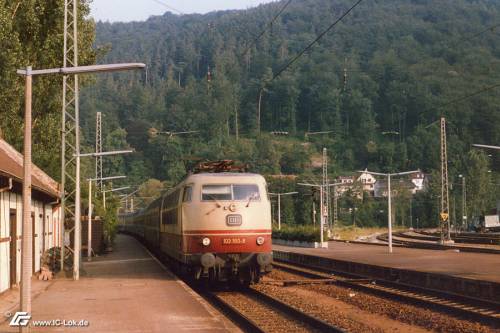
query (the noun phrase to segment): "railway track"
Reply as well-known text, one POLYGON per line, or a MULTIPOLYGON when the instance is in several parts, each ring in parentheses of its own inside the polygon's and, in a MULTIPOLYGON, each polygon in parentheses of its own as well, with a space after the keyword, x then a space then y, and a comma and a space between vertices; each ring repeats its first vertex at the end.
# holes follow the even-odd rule
MULTIPOLYGON (((500 234, 496 233, 483 234, 479 233, 451 233, 451 237, 454 241, 458 243, 477 244, 500 245, 500 234)), ((419 231, 414 233, 414 235, 404 235, 409 238, 428 240, 437 240, 441 237, 438 233, 426 231, 419 231)))
POLYGON ((320 319, 316 318, 293 307, 281 301, 256 290, 249 288, 250 289, 225 291, 199 291, 203 297, 218 308, 243 330, 247 332, 338 332, 343 332, 343 330, 320 319))
MULTIPOLYGON (((432 236, 421 235, 410 235, 403 233, 393 233, 393 245, 405 247, 416 248, 439 250, 446 250, 453 249, 462 252, 470 252, 485 253, 500 254, 500 244, 490 243, 494 240, 483 241, 483 243, 468 243, 463 241, 457 242, 453 245, 444 245, 438 244, 438 238, 432 238, 432 236)), ((388 241, 388 234, 378 235, 377 239, 384 242, 388 241)), ((383 244, 380 243, 376 245, 383 244)))
MULTIPOLYGON (((396 283, 392 282, 354 277, 341 272, 336 272, 332 271, 326 272, 324 270, 281 263, 275 261, 273 264, 274 268, 303 277, 311 279, 314 285, 314 280, 324 281, 323 283, 333 284, 368 293, 377 296, 399 301, 428 309, 432 309, 444 313, 486 324, 495 327, 500 328, 500 307, 498 303, 489 302, 456 295, 451 295, 444 292, 438 292, 396 283), (326 281, 329 278, 331 282, 326 281)), ((292 285, 294 281, 283 281, 283 285, 292 285)), ((299 284, 305 283, 299 280, 299 284)))

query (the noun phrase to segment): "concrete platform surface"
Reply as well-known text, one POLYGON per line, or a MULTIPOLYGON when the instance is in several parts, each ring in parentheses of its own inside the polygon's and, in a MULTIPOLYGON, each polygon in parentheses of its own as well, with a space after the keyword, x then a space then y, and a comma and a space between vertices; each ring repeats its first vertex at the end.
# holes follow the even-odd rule
POLYGON ((394 247, 392 254, 388 253, 388 247, 376 245, 372 245, 338 242, 329 242, 329 249, 323 249, 301 248, 277 245, 273 245, 274 250, 286 251, 341 260, 394 268, 419 271, 494 282, 500 282, 500 255, 496 254, 490 254, 463 252, 458 252, 451 250, 444 251, 420 249, 394 247))
MULTIPOLYGON (((34 290, 41 290, 33 299, 31 325, 34 321, 59 319, 64 320, 89 321, 89 327, 53 327, 33 328, 33 332, 162 332, 234 332, 239 330, 181 281, 156 261, 140 243, 131 237, 122 235, 117 235, 114 252, 89 262, 84 258, 84 271, 79 282, 66 279, 57 279, 50 282, 34 281, 34 290)), ((0 317, 0 332, 19 332, 9 326, 9 321, 0 317)), ((0 307, 2 302, 3 294, 0 298, 0 307)), ((4 301, 3 305, 10 304, 4 301)))

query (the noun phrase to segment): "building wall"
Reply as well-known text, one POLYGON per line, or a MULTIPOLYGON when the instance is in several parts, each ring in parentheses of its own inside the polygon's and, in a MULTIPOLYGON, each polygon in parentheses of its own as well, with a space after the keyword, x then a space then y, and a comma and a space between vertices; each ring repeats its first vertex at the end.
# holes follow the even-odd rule
MULTIPOLYGON (((12 192, 4 192, 0 194, 0 241, 0 260, 0 293, 8 289, 10 285, 19 284, 21 273, 22 219, 22 196, 12 192), (16 281, 10 281, 10 246, 11 242, 16 242, 16 281), (15 208, 17 222, 16 239, 9 239, 10 235, 10 210, 15 208)), ((60 208, 53 209, 52 205, 45 204, 39 201, 33 200, 31 210, 34 215, 35 225, 34 258, 35 267, 35 271, 39 271, 41 266, 40 261, 43 254, 43 251, 59 245, 58 234, 54 236, 54 230, 59 230, 59 219, 60 208)))

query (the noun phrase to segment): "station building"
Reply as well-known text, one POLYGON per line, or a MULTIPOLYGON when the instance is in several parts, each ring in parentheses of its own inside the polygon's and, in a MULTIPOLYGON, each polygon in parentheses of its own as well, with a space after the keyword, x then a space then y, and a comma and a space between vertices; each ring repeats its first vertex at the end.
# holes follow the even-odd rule
MULTIPOLYGON (((0 294, 19 284, 21 273, 22 227, 22 189, 23 167, 23 155, 6 142, 0 138, 0 294)), ((41 269, 41 258, 45 251, 60 244, 60 185, 40 169, 33 164, 32 169, 32 195, 31 218, 33 233, 33 274, 41 269)))

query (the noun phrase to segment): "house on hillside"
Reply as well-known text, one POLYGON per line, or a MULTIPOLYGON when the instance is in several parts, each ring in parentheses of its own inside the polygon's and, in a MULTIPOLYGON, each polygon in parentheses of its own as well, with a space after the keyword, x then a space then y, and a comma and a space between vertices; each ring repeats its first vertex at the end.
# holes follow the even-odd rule
POLYGON ((366 192, 373 196, 374 190, 374 186, 377 180, 370 174, 366 172, 362 172, 359 176, 340 176, 336 178, 336 183, 340 183, 340 185, 337 185, 336 188, 338 195, 342 195, 350 189, 356 192, 358 197, 362 198, 364 192, 366 192))
MULTIPOLYGON (((396 196, 403 191, 407 191, 413 195, 415 193, 416 185, 412 181, 405 179, 391 179, 391 192, 392 196, 396 196)), ((374 198, 383 198, 387 197, 388 193, 388 183, 386 179, 380 179, 375 183, 374 190, 374 198)))
POLYGON ((353 186, 355 179, 355 177, 351 176, 339 176, 335 179, 335 183, 339 183, 341 185, 337 185, 335 188, 338 196, 340 196, 346 192, 353 186))
POLYGON ((427 185, 427 178, 425 174, 423 172, 419 171, 420 172, 411 175, 411 181, 415 186, 413 193, 414 194, 417 192, 425 190, 425 189, 427 185))
POLYGON ((374 195, 374 187, 377 180, 373 175, 367 172, 367 169, 365 169, 365 172, 362 172, 356 181, 360 183, 362 187, 363 192, 367 192, 372 195, 374 195))
MULTIPOLYGON (((10 288, 19 284, 21 275, 22 212, 23 214, 22 198, 23 156, 5 141, 0 138, 0 294, 10 288)), ((45 251, 60 244, 60 185, 37 167, 32 165, 32 187, 31 220, 33 237, 32 244, 33 260, 32 273, 38 272, 41 268, 41 258, 45 251)))

